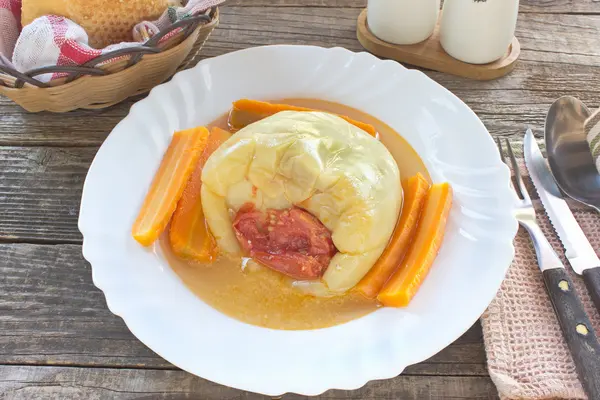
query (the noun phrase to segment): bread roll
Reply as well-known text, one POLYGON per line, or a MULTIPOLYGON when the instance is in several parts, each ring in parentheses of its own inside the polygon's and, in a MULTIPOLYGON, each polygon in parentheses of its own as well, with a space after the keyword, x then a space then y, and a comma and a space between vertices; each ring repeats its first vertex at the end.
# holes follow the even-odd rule
POLYGON ((132 41, 132 30, 134 25, 144 20, 152 20, 157 18, 166 10, 167 6, 174 4, 173 0, 22 0, 22 26, 27 25, 37 18, 46 15, 56 15, 65 17, 80 25, 88 34, 90 47, 102 48, 108 45, 125 41, 132 41))

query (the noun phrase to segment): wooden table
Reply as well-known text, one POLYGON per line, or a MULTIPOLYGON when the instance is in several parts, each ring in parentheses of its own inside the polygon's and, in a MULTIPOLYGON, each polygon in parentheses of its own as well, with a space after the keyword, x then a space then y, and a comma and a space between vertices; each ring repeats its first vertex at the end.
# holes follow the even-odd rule
MULTIPOLYGON (((102 294, 92 283, 90 267, 81 256, 81 235, 76 227, 82 187, 89 165, 103 140, 138 98, 102 111, 78 111, 64 115, 28 114, 5 98, 0 98, 0 399, 109 399, 113 398, 180 399, 258 399, 263 397, 217 385, 179 370, 142 345, 128 330, 122 320, 109 312, 102 294)), ((480 116, 492 135, 520 139, 526 125, 533 125, 536 135, 541 135, 546 111, 553 100, 562 95, 576 95, 593 108, 600 105, 600 2, 596 0, 522 0, 517 34, 522 44, 521 60, 512 74, 500 80, 489 82, 471 81, 433 72, 426 73, 459 96, 480 116)), ((355 21, 366 0, 236 0, 222 8, 221 24, 202 51, 202 57, 211 57, 247 47, 279 43, 345 47, 358 52, 362 49, 355 37, 355 21)), ((359 391, 328 391, 322 399, 351 399, 497 398, 497 392, 488 375, 480 325, 476 324, 457 341, 427 361, 408 368, 403 375, 391 380, 370 383, 359 391)))

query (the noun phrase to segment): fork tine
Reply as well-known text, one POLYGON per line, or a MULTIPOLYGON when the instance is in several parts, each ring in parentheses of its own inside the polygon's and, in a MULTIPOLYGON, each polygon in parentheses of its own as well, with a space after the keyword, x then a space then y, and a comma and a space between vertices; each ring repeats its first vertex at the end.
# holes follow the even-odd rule
POLYGON ((509 157, 511 161, 512 166, 514 175, 516 180, 518 191, 520 192, 520 196, 525 200, 530 202, 530 198, 521 175, 517 162, 516 158, 513 152, 512 147, 508 139, 504 139, 507 147, 509 157))
POLYGON ((504 155, 502 143, 500 138, 498 137, 497 136, 496 140, 502 162, 503 162, 506 164, 505 156, 504 155))
POLYGON ((510 186, 517 196, 517 197, 521 197, 519 196, 519 192, 515 187, 513 180, 514 176, 513 171, 510 164, 508 163, 504 154, 504 151, 501 139, 498 136, 496 139, 498 149, 500 154, 501 160, 508 168, 510 176, 509 183, 510 186))

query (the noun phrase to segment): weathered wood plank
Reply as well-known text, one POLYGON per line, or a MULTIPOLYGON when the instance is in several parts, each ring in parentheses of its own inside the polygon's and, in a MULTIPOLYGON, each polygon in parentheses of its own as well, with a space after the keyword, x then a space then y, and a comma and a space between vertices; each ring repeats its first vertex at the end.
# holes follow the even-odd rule
POLYGON ((81 236, 77 228, 77 222, 82 188, 87 171, 97 148, 17 147, 0 147, 0 207, 2 211, 0 219, 0 241, 28 241, 41 242, 56 241, 77 243, 81 241, 81 236))
MULTIPOLYGON (((520 135, 524 124, 543 125, 543 115, 553 100, 563 94, 572 94, 593 105, 598 102, 596 93, 600 90, 600 51, 595 44, 600 31, 600 17, 568 15, 532 15, 523 16, 519 28, 524 48, 522 60, 512 74, 499 80, 490 82, 476 82, 434 72, 425 72, 431 77, 454 92, 478 113, 492 134, 509 136, 520 135), (558 30, 562 33, 557 38, 550 35, 551 30, 558 30)), ((215 56, 233 50, 274 43, 313 44, 327 46, 335 44, 360 52, 361 48, 354 36, 354 21, 356 10, 330 9, 323 16, 316 16, 316 9, 293 9, 285 13, 276 13, 276 9, 250 8, 230 7, 225 9, 222 25, 214 34, 203 52, 203 57, 215 56), (246 17, 253 17, 256 28, 248 28, 246 17)), ((26 114, 3 97, 0 101, 0 145, 43 145, 78 146, 99 145, 118 121, 126 115, 133 100, 102 111, 78 111, 64 115, 43 114, 26 114)))
MULTIPOLYGON (((594 0, 521 0, 520 13, 532 12, 541 13, 579 13, 600 14, 600 4, 594 0)), ((228 5, 233 6, 255 7, 260 6, 299 7, 300 6, 309 7, 364 8, 367 4, 367 0, 229 0, 228 5)))
MULTIPOLYGON (((229 7, 223 10, 222 23, 203 51, 206 56, 218 55, 214 51, 231 50, 258 45, 285 43, 312 44, 328 47, 341 46, 357 51, 362 49, 356 38, 356 19, 361 10, 352 8, 266 7, 229 7)), ((596 40, 600 24, 600 15, 552 14, 531 13, 520 15, 516 34, 522 43, 522 59, 529 59, 533 57, 530 53, 547 53, 557 56, 562 54, 566 58, 562 62, 580 64, 591 63, 587 56, 598 56, 600 51, 596 45, 596 40)), ((548 57, 549 61, 561 62, 553 58, 548 57)), ((542 58, 543 54, 535 57, 542 58)))
MULTIPOLYGON (((597 45, 597 39, 600 35, 600 16, 524 14, 520 20, 518 33, 523 45, 522 59, 511 75, 492 82, 477 82, 435 72, 425 72, 432 78, 455 93, 478 113, 492 134, 513 137, 522 136, 522 127, 527 124, 542 127, 545 113, 554 99, 565 94, 575 95, 593 106, 600 104, 597 94, 600 90, 600 49, 597 45)), ((311 44, 329 47, 335 45, 358 51, 363 50, 355 37, 355 19, 360 9, 344 8, 330 8, 224 7, 222 24, 211 37, 202 53, 202 57, 212 57, 231 51, 255 46, 278 43, 299 44, 311 44)), ((102 111, 77 111, 62 115, 45 113, 27 114, 4 97, 0 97, 0 145, 98 146, 139 97, 102 111)))
MULTIPOLYGON (((438 73, 426 73, 441 84, 449 88, 477 113, 492 135, 515 137, 522 135, 522 127, 527 123, 543 128, 543 117, 554 99, 564 94, 576 95, 592 106, 599 102, 595 94, 589 87, 595 87, 594 79, 598 80, 598 75, 591 67, 579 68, 559 68, 559 73, 546 81, 544 85, 551 86, 555 82, 557 88, 563 87, 565 90, 550 90, 542 92, 544 98, 540 99, 531 88, 511 89, 521 83, 540 79, 538 72, 545 68, 530 64, 521 63, 509 78, 501 83, 510 87, 501 90, 494 99, 486 87, 494 83, 474 85, 471 81, 457 79, 438 73), (569 76, 577 78, 569 86, 560 86, 560 81, 569 76), (507 103, 515 98, 517 103, 507 103), (479 86, 479 89, 471 89, 472 86, 479 86)), ((113 114, 112 118, 98 119, 92 114, 85 112, 64 115, 48 114, 39 115, 27 114, 27 118, 16 123, 0 121, 0 146, 59 146, 63 147, 82 146, 100 146, 106 137, 119 120, 125 117, 133 101, 129 100, 124 103, 111 107, 113 114), (77 123, 83 119, 87 121, 85 124, 77 123), (48 125, 55 126, 48 129, 48 125)), ((15 113, 22 111, 4 98, 0 98, 0 113, 5 110, 15 113)))
MULTIPOLYGON (((88 168, 96 152, 96 148, 88 147, 0 147, 0 206, 3 211, 0 218, 0 241, 10 242, 57 243, 81 243, 81 235, 77 227, 77 221, 82 188, 88 168)), ((537 135, 541 136, 544 123, 545 109, 554 98, 537 96, 538 103, 520 103, 518 96, 524 92, 517 89, 504 91, 504 95, 516 104, 504 106, 502 94, 491 98, 485 98, 485 92, 473 91, 473 101, 469 104, 483 119, 494 135, 522 138, 526 125, 532 125, 537 135), (496 102, 497 113, 491 112, 489 102, 496 102), (477 94, 483 96, 475 100, 477 94)), ((457 84, 457 93, 468 93, 468 89, 460 89, 457 84)))
MULTIPOLYGON (((96 148, 86 147, 65 148, 61 147, 0 147, 0 213, 0 242, 52 243, 81 243, 82 238, 77 225, 82 189, 88 168, 96 152, 96 148)), ((523 109, 523 113, 510 115, 507 111, 501 116, 489 115, 493 118, 497 118, 498 124, 507 124, 506 130, 514 128, 515 135, 522 137, 525 125, 538 122, 536 131, 539 135, 543 126, 543 113, 536 115, 530 111, 523 109), (514 125, 508 125, 507 118, 512 119, 514 125)))
MULTIPOLYGON (((57 399, 82 399, 89 400, 113 398, 126 399, 189 399, 193 398, 210 399, 269 399, 267 397, 237 390, 216 384, 181 371, 87 368, 75 368, 36 366, 0 366, 0 391, 7 400, 42 398, 50 400, 57 399)), ((316 398, 321 399, 336 400, 349 399, 377 399, 381 400, 410 399, 497 399, 495 388, 489 377, 458 377, 406 376, 402 375, 390 380, 370 382, 364 387, 356 391, 331 390, 316 398)), ((303 399, 303 396, 289 394, 282 397, 287 400, 303 399)))
MULTIPOLYGON (((112 315, 107 308, 103 294, 92 283, 90 265, 83 259, 80 246, 68 245, 0 244, 0 309, 0 364, 56 365, 67 366, 72 365, 102 367, 151 368, 175 369, 172 365, 162 359, 136 339, 128 330, 121 318, 112 315)), ((459 375, 486 376, 485 359, 481 328, 478 322, 453 344, 424 363, 409 368, 406 373, 412 375, 459 375)))
MULTIPOLYGON (((600 101, 597 94, 600 90, 600 68, 596 67, 567 65, 555 66, 541 63, 521 62, 512 74, 500 80, 491 82, 478 82, 452 77, 435 71, 425 73, 454 93, 476 112, 492 135, 519 139, 523 134, 523 126, 532 125, 536 134, 541 136, 546 112, 554 100, 563 95, 573 95, 579 97, 591 107, 600 106, 600 101)), ((89 112, 77 112, 65 115, 47 114, 36 115, 30 114, 18 123, 0 121, 0 145, 11 146, 99 146, 119 120, 125 117, 134 100, 129 100, 119 105, 111 107, 111 117, 98 119, 89 112), (89 121, 84 124, 77 123, 83 119, 89 121), (55 124, 54 128, 47 128, 47 124, 55 124)), ((19 109, 4 98, 0 98, 0 111, 7 110, 16 113, 21 113, 19 109)))
POLYGON ((28 145, 32 146, 45 145, 78 147, 87 146, 96 146, 103 142, 112 129, 128 112, 132 104, 145 96, 137 96, 118 105, 102 110, 79 110, 64 114, 56 114, 44 112, 38 113, 28 113, 5 97, 0 96, 0 146, 28 145))
POLYGON ((600 14, 600 4, 595 0, 521 0, 520 12, 559 13, 563 13, 600 14))

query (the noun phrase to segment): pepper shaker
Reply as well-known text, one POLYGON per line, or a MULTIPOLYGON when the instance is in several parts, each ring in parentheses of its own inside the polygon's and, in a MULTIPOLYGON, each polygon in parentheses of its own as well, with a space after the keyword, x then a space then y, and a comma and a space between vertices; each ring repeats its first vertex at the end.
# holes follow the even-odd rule
POLYGON ((519 4, 519 0, 445 0, 442 12, 440 34, 441 45, 449 55, 461 61, 474 64, 486 64, 500 59, 507 51, 513 39, 515 33, 519 4))
POLYGON ((414 44, 423 41, 432 35, 438 19, 440 6, 440 0, 369 0, 367 8, 367 21, 370 31, 381 40, 390 43, 403 45, 414 44))

